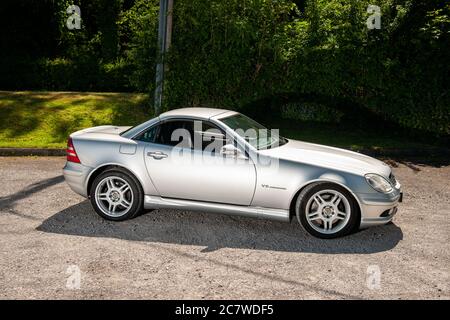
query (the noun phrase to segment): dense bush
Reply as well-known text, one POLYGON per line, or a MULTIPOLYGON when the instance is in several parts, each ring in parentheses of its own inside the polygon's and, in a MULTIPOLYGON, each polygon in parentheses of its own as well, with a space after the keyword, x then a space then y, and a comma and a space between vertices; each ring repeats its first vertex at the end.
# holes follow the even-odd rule
POLYGON ((301 11, 291 1, 225 1, 178 0, 175 15, 175 35, 170 64, 168 101, 171 106, 206 104, 214 104, 237 108, 262 98, 294 93, 298 96, 307 95, 319 95, 327 97, 331 105, 336 98, 367 109, 405 126, 445 134, 450 133, 450 105, 448 75, 450 5, 434 1, 396 1, 390 0, 378 1, 382 11, 382 30, 368 30, 365 23, 369 15, 365 10, 373 1, 349 0, 345 1, 313 0, 307 2, 305 10, 301 11))
POLYGON ((332 123, 339 123, 344 114, 341 111, 334 109, 322 104, 316 103, 301 102, 297 103, 290 103, 286 104, 281 107, 281 117, 287 119, 299 120, 304 121, 312 121, 332 123))
POLYGON ((120 28, 120 32, 123 38, 128 37, 129 41, 124 49, 127 61, 132 65, 133 70, 128 79, 131 86, 136 90, 143 92, 149 92, 153 93, 155 86, 155 67, 157 59, 157 30, 158 24, 159 0, 136 0, 135 4, 121 15, 119 22, 120 28))
MULTIPOLYGON (((254 105, 261 113, 274 112, 274 106, 289 105, 289 112, 293 117, 302 119, 308 105, 325 105, 337 112, 371 112, 405 127, 424 130, 440 135, 450 134, 450 101, 448 80, 450 44, 450 3, 433 0, 344 0, 299 0, 295 1, 255 0, 175 0, 173 39, 168 57, 168 70, 165 85, 166 108, 197 105, 218 106, 239 109, 254 105), (368 4, 378 4, 381 8, 381 30, 368 30, 366 25, 368 4), (312 104, 303 104, 309 99, 312 104)), ((31 39, 15 39, 13 34, 1 37, 2 51, 7 52, 0 62, 0 89, 90 90, 95 91, 137 91, 153 93, 157 45, 158 0, 107 0, 75 1, 82 8, 83 30, 68 32, 64 25, 68 0, 45 0, 30 7, 45 13, 38 23, 47 23, 44 29, 52 37, 53 43, 47 39, 44 32, 33 31, 31 39), (47 11, 56 13, 50 19, 47 11)), ((6 0, 10 9, 0 22, 3 31, 8 29, 6 23, 15 23, 16 28, 22 28, 10 11, 22 12, 29 2, 22 0, 6 0)))
POLYGON ((80 61, 74 61, 67 58, 56 58, 54 59, 44 58, 34 60, 14 61, 4 66, 0 65, 0 68, 4 74, 1 78, 0 85, 2 90, 27 90, 31 89, 38 90, 63 91, 132 91, 129 81, 132 71, 130 64, 121 57, 112 62, 99 64, 92 60, 80 61))

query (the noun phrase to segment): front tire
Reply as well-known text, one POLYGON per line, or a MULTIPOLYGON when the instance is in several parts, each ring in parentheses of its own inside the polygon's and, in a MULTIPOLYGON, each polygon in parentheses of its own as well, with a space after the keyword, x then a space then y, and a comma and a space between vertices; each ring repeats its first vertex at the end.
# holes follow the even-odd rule
POLYGON ((143 192, 138 181, 130 174, 126 171, 119 168, 107 170, 96 177, 92 185, 90 193, 90 200, 93 207, 100 216, 105 219, 115 221, 121 221, 134 218, 140 214, 143 210, 143 192))
POLYGON ((330 239, 347 235, 357 228, 359 217, 359 208, 353 196, 344 188, 334 183, 322 182, 318 182, 308 186, 301 191, 297 199, 295 208, 297 218, 299 222, 307 232, 319 238, 330 239))

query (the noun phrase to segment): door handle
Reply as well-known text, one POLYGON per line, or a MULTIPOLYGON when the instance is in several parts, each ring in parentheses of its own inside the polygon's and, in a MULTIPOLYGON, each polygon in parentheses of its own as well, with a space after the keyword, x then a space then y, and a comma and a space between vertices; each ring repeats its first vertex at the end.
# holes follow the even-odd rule
POLYGON ((157 151, 153 152, 149 152, 148 151, 147 156, 153 157, 155 159, 159 160, 165 158, 169 157, 168 156, 168 155, 160 151, 157 151))

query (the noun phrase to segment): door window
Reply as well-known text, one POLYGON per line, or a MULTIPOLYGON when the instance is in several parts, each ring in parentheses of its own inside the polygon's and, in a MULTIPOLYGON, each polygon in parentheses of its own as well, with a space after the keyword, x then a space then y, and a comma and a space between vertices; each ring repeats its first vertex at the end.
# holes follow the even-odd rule
POLYGON ((181 120, 163 122, 160 126, 159 132, 156 138, 155 143, 172 146, 176 146, 184 148, 192 148, 192 136, 191 136, 193 121, 181 120))
POLYGON ((138 135, 136 138, 133 138, 136 140, 150 143, 154 143, 156 138, 156 136, 159 130, 159 125, 156 125, 151 128, 138 135))
POLYGON ((164 122, 149 129, 139 135, 135 140, 171 146, 176 146, 184 148, 193 148, 204 152, 216 154, 220 153, 221 147, 231 142, 226 139, 225 132, 215 125, 207 121, 195 120, 173 120, 171 121, 164 122))
POLYGON ((195 121, 193 134, 194 140, 194 148, 201 151, 211 153, 219 153, 222 146, 226 144, 226 137, 224 132, 212 123, 205 121, 195 121))
POLYGON ((144 132, 134 139, 141 141, 171 146, 175 146, 183 148, 192 148, 192 133, 193 121, 187 120, 175 120, 171 121, 164 122, 149 129, 144 132))

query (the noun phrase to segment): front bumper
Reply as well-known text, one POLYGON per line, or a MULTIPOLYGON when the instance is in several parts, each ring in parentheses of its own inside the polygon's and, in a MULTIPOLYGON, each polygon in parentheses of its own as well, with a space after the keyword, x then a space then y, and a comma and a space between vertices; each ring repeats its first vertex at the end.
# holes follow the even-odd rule
POLYGON ((63 169, 63 173, 65 180, 71 189, 75 192, 79 194, 84 197, 88 197, 87 192, 87 186, 88 178, 92 169, 92 168, 83 165, 78 163, 70 162, 66 162, 66 163, 63 169))
POLYGON ((394 189, 394 191, 388 194, 377 193, 363 194, 357 194, 359 201, 361 209, 361 219, 360 228, 365 228, 373 226, 382 225, 387 223, 391 221, 397 212, 399 202, 402 202, 403 198, 403 194, 400 189, 394 189))

